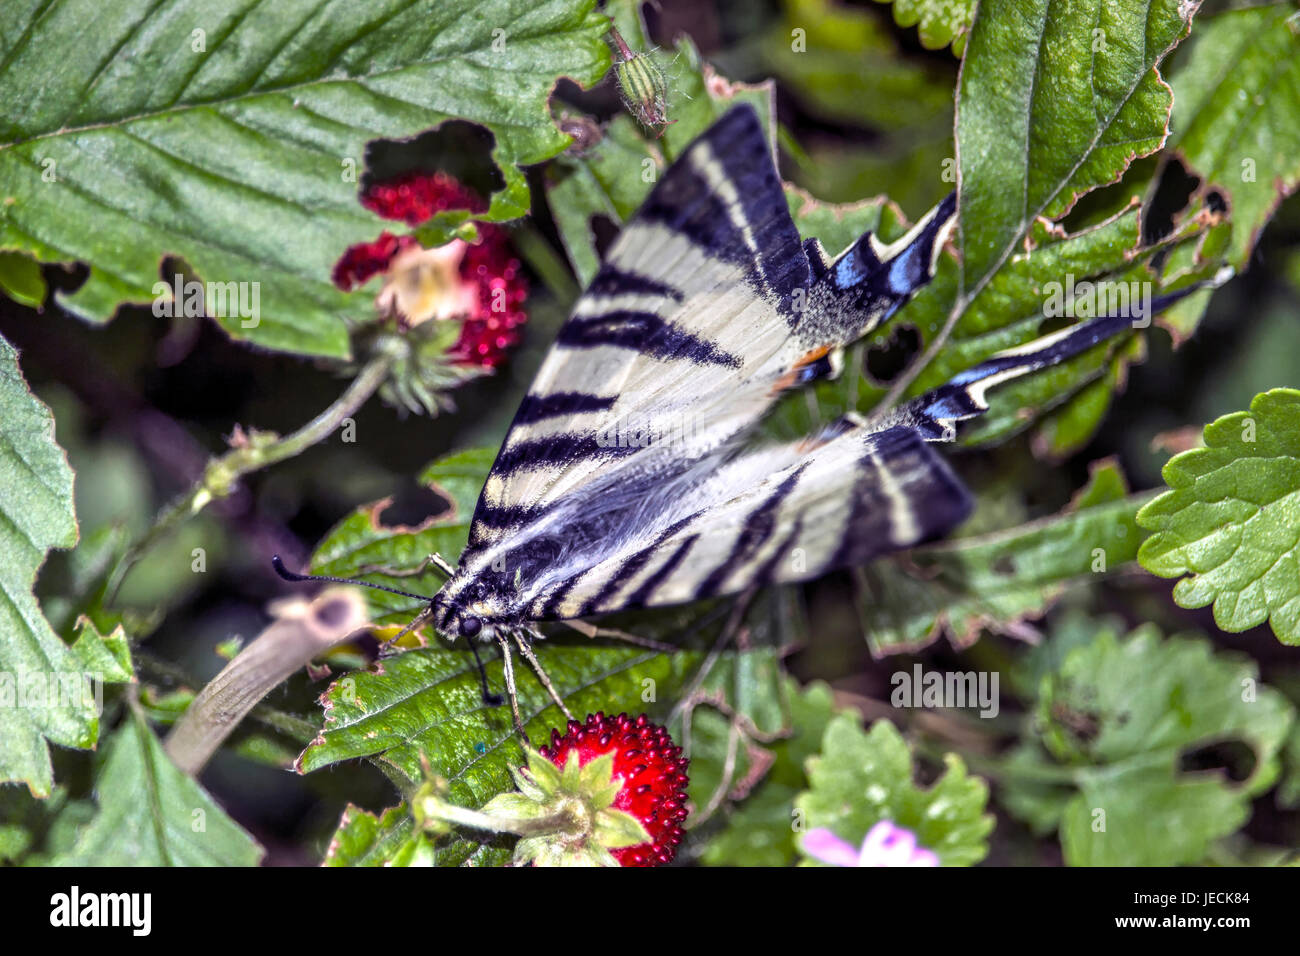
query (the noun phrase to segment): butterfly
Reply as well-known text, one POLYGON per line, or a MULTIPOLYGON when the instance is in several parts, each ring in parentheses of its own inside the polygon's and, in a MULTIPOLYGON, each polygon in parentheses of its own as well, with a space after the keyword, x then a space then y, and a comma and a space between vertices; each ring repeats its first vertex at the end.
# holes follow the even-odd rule
MULTIPOLYGON (((430 618, 441 634, 500 644, 516 726, 522 731, 515 696, 511 642, 530 663, 560 709, 569 714, 531 649, 539 621, 575 621, 624 609, 657 607, 734 594, 764 585, 804 581, 945 535, 969 516, 973 499, 936 447, 955 438, 955 424, 988 410, 987 389, 1066 359, 1134 326, 1132 317, 1103 316, 992 356, 932 391, 870 418, 851 414, 799 442, 762 444, 751 441, 756 424, 787 390, 839 373, 842 348, 879 327, 933 277, 941 251, 956 225, 956 194, 944 199, 899 240, 887 245, 869 231, 832 259, 816 239, 803 241, 792 218, 769 144, 754 109, 743 104, 728 111, 676 158, 625 226, 559 332, 517 412, 481 491, 461 560, 411 628, 430 618)), ((1161 309, 1183 292, 1153 301, 1161 309)))

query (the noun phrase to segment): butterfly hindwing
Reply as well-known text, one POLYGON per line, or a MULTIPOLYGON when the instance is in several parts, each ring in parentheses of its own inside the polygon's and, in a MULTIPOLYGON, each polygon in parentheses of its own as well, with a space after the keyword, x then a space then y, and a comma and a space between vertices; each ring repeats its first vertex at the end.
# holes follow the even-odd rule
POLYGON ((536 618, 587 616, 626 608, 668 605, 734 593, 764 584, 810 580, 834 569, 863 564, 880 555, 946 534, 969 515, 970 496, 940 455, 913 430, 902 426, 876 431, 846 419, 816 440, 759 449, 721 465, 715 475, 695 488, 689 500, 683 499, 667 526, 650 536, 639 536, 585 572, 564 582, 561 600, 540 600, 529 609, 536 618))

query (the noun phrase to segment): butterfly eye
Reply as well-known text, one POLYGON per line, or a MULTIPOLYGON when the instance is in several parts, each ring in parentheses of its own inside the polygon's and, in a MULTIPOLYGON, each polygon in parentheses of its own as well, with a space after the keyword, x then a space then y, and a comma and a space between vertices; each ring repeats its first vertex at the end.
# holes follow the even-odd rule
POLYGON ((479 618, 471 615, 461 617, 460 624, 460 630, 461 634, 469 638, 475 637, 482 630, 482 623, 479 618))

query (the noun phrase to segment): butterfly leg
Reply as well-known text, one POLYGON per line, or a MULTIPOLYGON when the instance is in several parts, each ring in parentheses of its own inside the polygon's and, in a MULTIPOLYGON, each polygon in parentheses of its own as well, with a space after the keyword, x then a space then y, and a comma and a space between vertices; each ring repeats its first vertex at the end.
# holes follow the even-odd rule
POLYGON ((433 565, 448 578, 454 577, 455 571, 455 567, 438 553, 434 552, 427 556, 427 563, 433 565))
POLYGON ((393 637, 381 644, 378 651, 378 657, 382 659, 396 654, 395 645, 404 637, 423 624, 433 613, 434 608, 432 602, 423 608, 415 618, 393 637))
POLYGON ((517 630, 512 632, 521 653, 527 660, 552 699, 569 721, 576 720, 556 690, 547 673, 533 652, 530 639, 521 631, 517 630))
POLYGON ((511 707, 513 720, 518 733, 525 743, 528 743, 528 737, 521 718, 518 705, 517 694, 511 651, 508 639, 504 633, 497 631, 497 640, 503 655, 503 666, 506 688, 511 707))
POLYGON ((586 637, 593 639, 597 637, 611 637, 635 645, 644 647, 664 653, 674 653, 680 649, 675 646, 614 629, 602 628, 581 620, 566 620, 561 622, 586 637))

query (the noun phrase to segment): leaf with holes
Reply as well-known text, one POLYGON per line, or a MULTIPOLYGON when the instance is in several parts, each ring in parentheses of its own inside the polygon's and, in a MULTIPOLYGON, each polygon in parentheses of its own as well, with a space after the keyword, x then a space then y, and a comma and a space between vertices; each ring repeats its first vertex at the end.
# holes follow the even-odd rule
POLYGON ((342 294, 330 283, 331 266, 350 244, 372 240, 384 224, 356 201, 368 141, 409 138, 453 118, 479 124, 494 136, 492 156, 505 181, 483 218, 504 221, 527 213, 530 195, 520 167, 560 153, 569 141, 553 125, 546 102, 558 78, 567 75, 587 86, 600 79, 610 60, 601 36, 607 25, 591 0, 439 0, 333 4, 315 0, 250 5, 239 0, 183 0, 163 6, 141 0, 55 0, 10 10, 0 37, 0 248, 27 251, 43 261, 83 260, 91 267, 87 283, 59 301, 83 318, 104 322, 122 302, 157 301, 167 290, 154 290, 163 258, 178 257, 184 272, 214 285, 207 305, 228 334, 263 347, 334 357, 348 356, 348 320, 368 320, 373 310, 365 293, 342 294))
POLYGON ((0 338, 0 489, 0 593, 0 699, 0 754, 0 781, 23 781, 36 796, 49 796, 53 781, 46 740, 68 747, 90 748, 96 744, 99 722, 92 695, 86 694, 81 675, 86 669, 76 650, 66 646, 53 631, 32 592, 37 572, 51 548, 70 548, 77 542, 78 532, 73 503, 73 475, 62 449, 55 441, 53 416, 27 389, 13 348, 0 338))
POLYGON ((1173 590, 1177 604, 1194 609, 1213 603, 1215 622, 1226 631, 1238 632, 1268 621, 1282 643, 1300 644, 1300 390, 1276 389, 1256 396, 1250 410, 1221 417, 1204 428, 1205 447, 1178 454, 1165 464, 1162 475, 1171 489, 1141 508, 1138 523, 1155 533, 1143 544, 1137 559, 1148 570, 1163 577, 1182 577, 1173 590))
MULTIPOLYGON (((1058 788, 1059 828, 1066 861, 1072 865, 1165 866, 1199 862, 1211 841, 1234 832, 1249 818, 1251 798, 1267 790, 1278 777, 1281 751, 1295 712, 1279 692, 1259 684, 1257 665, 1242 655, 1213 652, 1207 641, 1183 637, 1161 638, 1155 626, 1145 626, 1121 642, 1109 631, 1069 653, 1058 671, 1043 677, 1036 705, 1032 748, 1018 754, 1019 777, 1049 779, 1053 766, 1069 787, 1058 788), (1243 742, 1251 751, 1250 765, 1230 766, 1228 773, 1203 769, 1236 758, 1218 756, 1226 742, 1243 742)), ((1035 815, 1045 822, 1053 819, 1039 800, 1035 815)))
POLYGON ((1264 227, 1284 198, 1300 184, 1300 49, 1300 21, 1291 2, 1229 11, 1199 21, 1187 46, 1171 62, 1170 80, 1174 93, 1173 134, 1168 145, 1200 179, 1191 213, 1204 209, 1210 191, 1220 191, 1227 202, 1232 234, 1227 259, 1239 269, 1245 267, 1264 227))
POLYGON ((842 713, 832 718, 826 728, 820 754, 807 760, 809 786, 794 802, 802 814, 803 832, 823 827, 851 845, 859 846, 873 825, 885 819, 914 833, 919 845, 937 853, 943 866, 974 865, 987 854, 986 838, 994 826, 993 817, 985 812, 989 789, 981 778, 968 776, 961 758, 954 754, 945 755, 945 773, 927 789, 915 784, 912 753, 896 728, 887 720, 878 720, 865 732, 857 714, 842 713))

